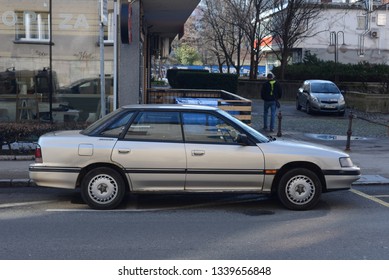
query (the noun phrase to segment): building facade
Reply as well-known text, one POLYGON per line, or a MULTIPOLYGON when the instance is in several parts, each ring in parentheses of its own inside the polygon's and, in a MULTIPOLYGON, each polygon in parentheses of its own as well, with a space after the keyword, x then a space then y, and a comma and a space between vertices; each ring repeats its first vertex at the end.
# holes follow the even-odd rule
POLYGON ((184 23, 200 0, 173 0, 169 1, 157 0, 105 0, 101 3, 97 0, 0 0, 0 121, 20 121, 34 119, 46 120, 51 114, 54 121, 74 120, 83 121, 96 119, 100 113, 100 82, 105 81, 105 103, 107 112, 121 105, 145 102, 145 95, 150 82, 151 56, 169 51, 171 41, 182 32, 184 23), (103 46, 101 42, 101 28, 103 28, 103 46), (101 74, 106 75, 105 79, 101 79, 101 74))
MULTIPOLYGON (((367 62, 377 64, 389 64, 389 6, 388 1, 350 1, 346 0, 332 1, 322 0, 322 10, 314 25, 314 30, 310 30, 311 37, 305 38, 294 47, 290 61, 292 63, 302 62, 304 55, 308 52, 317 56, 318 58, 326 61, 331 60, 335 60, 340 63, 350 64, 356 64, 360 62, 367 62)), ((269 54, 267 63, 271 65, 277 65, 275 58, 270 53, 270 49, 265 49, 269 54)))

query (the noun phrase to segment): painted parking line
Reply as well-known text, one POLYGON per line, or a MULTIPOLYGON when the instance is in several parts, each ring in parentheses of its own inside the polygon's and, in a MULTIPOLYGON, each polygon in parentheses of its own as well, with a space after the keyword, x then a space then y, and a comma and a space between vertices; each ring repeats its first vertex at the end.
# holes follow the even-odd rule
POLYGON ((372 196, 367 194, 354 189, 351 189, 351 193, 352 192, 360 196, 373 201, 381 205, 389 208, 389 203, 386 202, 378 198, 379 197, 387 197, 386 195, 378 196, 372 196))

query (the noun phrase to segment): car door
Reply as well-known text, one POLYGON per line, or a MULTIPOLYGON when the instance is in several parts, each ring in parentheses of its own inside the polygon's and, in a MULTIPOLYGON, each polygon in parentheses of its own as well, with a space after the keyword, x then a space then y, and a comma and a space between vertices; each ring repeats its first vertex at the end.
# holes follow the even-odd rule
POLYGON ((123 139, 117 141, 112 153, 112 160, 123 166, 130 181, 132 191, 184 191, 186 163, 186 158, 181 126, 179 120, 179 113, 167 111, 141 111, 135 118, 124 135, 123 139))
POLYGON ((225 190, 232 191, 261 191, 264 177, 263 171, 264 167, 264 157, 260 149, 254 145, 244 145, 237 143, 237 137, 240 131, 226 120, 210 113, 205 112, 203 113, 183 113, 182 116, 185 141, 185 146, 187 158, 187 173, 185 190, 196 191, 221 191, 225 190))

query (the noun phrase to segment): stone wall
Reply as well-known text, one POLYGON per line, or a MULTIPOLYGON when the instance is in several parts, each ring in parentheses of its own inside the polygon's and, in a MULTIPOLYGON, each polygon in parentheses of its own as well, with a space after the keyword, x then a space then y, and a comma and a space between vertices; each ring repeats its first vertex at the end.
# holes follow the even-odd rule
MULTIPOLYGON (((238 81, 238 90, 237 95, 250 99, 260 99, 260 93, 262 86, 262 85, 266 80, 263 79, 259 80, 252 81, 248 80, 243 80, 243 79, 238 81)), ((285 100, 295 100, 298 88, 300 87, 301 83, 299 82, 290 82, 286 83, 282 82, 281 85, 283 90, 283 94, 282 99, 285 100)))
POLYGON ((377 113, 389 113, 389 95, 385 94, 370 94, 355 92, 346 92, 345 95, 346 103, 349 108, 356 109, 364 112, 377 113))

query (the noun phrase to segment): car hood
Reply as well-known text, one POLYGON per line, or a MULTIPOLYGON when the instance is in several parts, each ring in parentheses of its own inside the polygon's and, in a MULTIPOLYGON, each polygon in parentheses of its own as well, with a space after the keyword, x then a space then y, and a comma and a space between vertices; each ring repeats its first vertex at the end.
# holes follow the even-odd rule
POLYGON ((320 100, 332 100, 337 101, 339 98, 341 94, 339 93, 311 93, 312 96, 314 96, 320 100))
POLYGON ((349 155, 341 150, 323 145, 291 140, 277 140, 266 143, 261 143, 257 145, 263 152, 266 158, 265 160, 272 165, 265 168, 272 168, 272 166, 281 166, 288 162, 305 161, 314 163, 324 169, 332 169, 340 167, 339 162, 339 157, 349 157, 349 155))
POLYGON ((285 153, 285 151, 292 154, 303 154, 305 153, 311 155, 325 155, 348 156, 348 154, 338 149, 331 147, 325 145, 307 142, 294 140, 285 140, 281 139, 281 140, 277 139, 277 140, 262 144, 260 144, 264 151, 269 152, 274 152, 279 151, 285 153))

